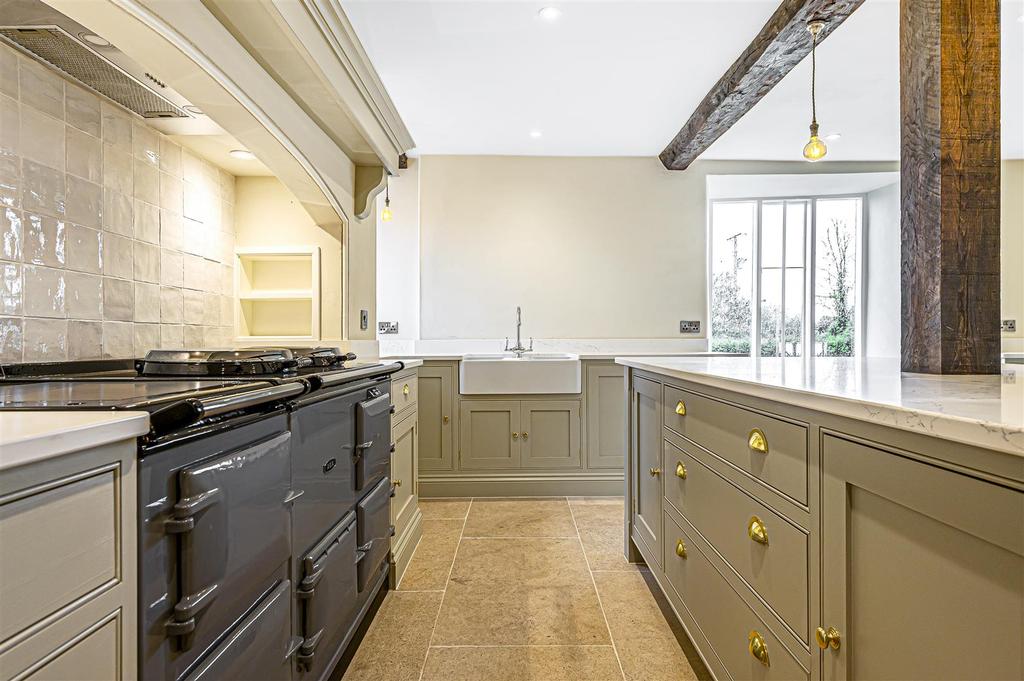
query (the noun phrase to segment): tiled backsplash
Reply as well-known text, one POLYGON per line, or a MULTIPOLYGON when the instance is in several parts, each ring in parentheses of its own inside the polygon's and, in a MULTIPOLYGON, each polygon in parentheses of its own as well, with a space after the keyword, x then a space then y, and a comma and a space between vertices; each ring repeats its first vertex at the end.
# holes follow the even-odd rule
POLYGON ((57 73, 0 44, 0 362, 36 361, 137 356, 154 347, 221 346, 231 343, 232 327, 234 177, 189 153, 130 113, 61 78, 57 73))

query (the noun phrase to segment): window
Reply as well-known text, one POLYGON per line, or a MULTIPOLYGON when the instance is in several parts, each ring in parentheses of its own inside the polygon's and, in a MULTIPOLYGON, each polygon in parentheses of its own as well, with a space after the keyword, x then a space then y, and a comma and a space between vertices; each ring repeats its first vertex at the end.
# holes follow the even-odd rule
POLYGON ((861 267, 862 197, 801 197, 780 199, 718 200, 710 202, 710 277, 711 345, 712 351, 750 353, 754 347, 762 357, 797 357, 806 355, 809 347, 815 356, 853 356, 859 352, 859 271, 861 267))

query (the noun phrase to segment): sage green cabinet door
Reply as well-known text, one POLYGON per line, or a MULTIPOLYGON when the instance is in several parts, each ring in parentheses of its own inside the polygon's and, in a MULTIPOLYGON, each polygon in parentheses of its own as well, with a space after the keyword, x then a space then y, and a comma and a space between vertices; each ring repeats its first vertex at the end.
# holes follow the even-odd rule
POLYGON ((822 569, 823 589, 821 628, 838 630, 840 646, 822 651, 822 679, 869 681, 873 679, 1024 679, 1024 493, 832 436, 823 437, 822 569))
POLYGON ((460 466, 462 470, 499 469, 518 469, 521 463, 520 438, 520 401, 462 400, 460 408, 460 466))
POLYGON ((577 469, 581 467, 581 457, 580 438, 581 433, 580 410, 580 402, 576 400, 539 400, 521 402, 521 463, 524 468, 567 469, 577 469))
POLYGON ((587 367, 587 459, 589 468, 622 468, 624 464, 625 440, 624 367, 616 365, 592 365, 587 367))
POLYGON ((454 368, 450 366, 437 367, 433 366, 422 366, 418 373, 419 471, 451 470, 453 465, 454 437, 454 368))
POLYGON ((659 566, 662 564, 662 500, 663 494, 661 480, 662 424, 661 401, 662 389, 660 384, 638 377, 634 377, 631 395, 632 420, 634 427, 632 446, 636 469, 633 473, 634 487, 634 529, 653 554, 659 566))

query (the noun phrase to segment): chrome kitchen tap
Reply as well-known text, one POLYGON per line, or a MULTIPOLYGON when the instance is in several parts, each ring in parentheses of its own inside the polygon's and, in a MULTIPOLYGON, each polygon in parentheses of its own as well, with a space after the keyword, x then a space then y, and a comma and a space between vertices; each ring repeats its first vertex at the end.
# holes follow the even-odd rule
POLYGON ((521 307, 517 306, 516 311, 516 345, 513 347, 509 347, 509 338, 506 336, 504 350, 507 352, 514 352, 517 358, 521 358, 524 353, 533 351, 533 340, 531 336, 530 340, 530 344, 529 348, 523 347, 521 340, 521 327, 522 323, 521 314, 521 307))

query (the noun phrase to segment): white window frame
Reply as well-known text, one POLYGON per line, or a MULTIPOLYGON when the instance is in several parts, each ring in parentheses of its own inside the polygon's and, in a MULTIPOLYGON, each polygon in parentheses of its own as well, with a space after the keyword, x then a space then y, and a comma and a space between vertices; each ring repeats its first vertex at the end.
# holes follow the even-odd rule
MULTIPOLYGON (((817 218, 817 201, 823 200, 859 199, 859 218, 854 239, 855 252, 856 284, 854 288, 855 334, 854 357, 862 357, 866 339, 865 318, 866 286, 865 275, 867 268, 868 199, 865 193, 838 194, 810 194, 786 196, 727 198, 709 198, 707 204, 707 281, 708 339, 713 342, 710 314, 712 308, 714 206, 729 203, 756 203, 755 219, 752 236, 751 271, 752 275, 751 290, 751 355, 759 358, 761 345, 761 283, 762 227, 763 207, 765 203, 783 203, 783 254, 785 254, 785 224, 787 213, 786 202, 806 202, 808 206, 805 234, 804 261, 805 292, 803 304, 802 358, 814 357, 816 320, 814 312, 815 290, 817 218)), ((782 295, 785 300, 785 266, 782 270, 782 295)))

